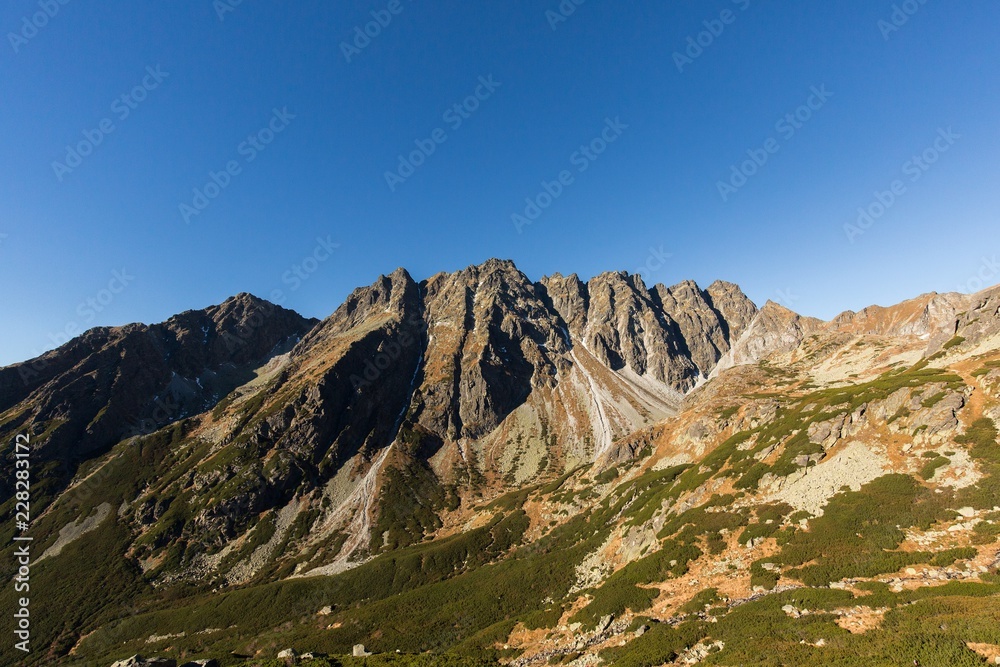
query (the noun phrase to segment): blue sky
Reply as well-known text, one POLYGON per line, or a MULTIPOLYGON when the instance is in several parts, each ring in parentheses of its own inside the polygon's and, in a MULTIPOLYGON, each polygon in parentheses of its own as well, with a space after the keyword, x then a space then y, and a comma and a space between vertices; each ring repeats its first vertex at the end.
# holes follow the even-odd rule
POLYGON ((959 3, 877 0, 807 3, 743 0, 619 3, 588 0, 563 17, 559 1, 425 2, 419 0, 279 3, 262 0, 184 0, 168 3, 8 0, 0 10, 0 100, 0 283, 3 289, 0 365, 30 358, 87 326, 158 321, 246 290, 318 318, 331 313, 351 290, 403 265, 418 279, 496 257, 511 258, 533 279, 558 271, 588 277, 606 270, 641 271, 649 283, 725 279, 739 283, 755 301, 778 300, 805 314, 828 318, 845 309, 996 283, 1000 88, 997 3, 987 0, 959 3), (399 158, 420 150, 412 174, 399 158), (511 217, 527 212, 537 219, 519 226, 511 217), (860 207, 874 214, 857 227, 860 207))

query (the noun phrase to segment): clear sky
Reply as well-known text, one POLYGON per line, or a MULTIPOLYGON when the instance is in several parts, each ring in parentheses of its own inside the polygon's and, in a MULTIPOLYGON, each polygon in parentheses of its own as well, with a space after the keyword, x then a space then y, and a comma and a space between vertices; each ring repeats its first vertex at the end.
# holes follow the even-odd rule
POLYGON ((802 313, 825 318, 873 303, 890 304, 926 291, 952 291, 997 283, 1000 128, 1000 5, 993 0, 959 2, 864 0, 813 3, 730 0, 622 3, 598 0, 560 0, 272 2, 261 0, 180 0, 160 3, 8 0, 0 5, 0 120, 0 365, 32 357, 87 326, 156 321, 248 291, 319 318, 330 314, 353 288, 403 265, 418 279, 495 257, 510 258, 533 280, 550 273, 642 272, 649 283, 736 281, 758 304, 773 298, 802 313), (873 214, 858 226, 859 206, 873 214))

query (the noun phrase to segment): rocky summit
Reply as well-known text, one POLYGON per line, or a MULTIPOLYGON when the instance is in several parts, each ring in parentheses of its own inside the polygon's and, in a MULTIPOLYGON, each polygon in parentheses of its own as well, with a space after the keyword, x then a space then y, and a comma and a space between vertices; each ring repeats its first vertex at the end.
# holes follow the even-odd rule
MULTIPOLYGON (((327 319, 317 322, 247 294, 155 324, 94 329, 41 357, 0 369, 0 432, 4 459, 0 499, 7 516, 17 511, 16 439, 31 441, 32 653, 1 647, 3 664, 436 665, 965 665, 1000 664, 1000 443, 1000 287, 974 294, 931 294, 821 322, 770 302, 759 308, 733 283, 653 285, 625 272, 529 279, 510 261, 493 260, 417 282, 402 268, 355 291, 327 319)), ((3 563, 16 563, 13 523, 5 526, 3 563)), ((0 595, 15 609, 17 593, 8 585, 0 595)))

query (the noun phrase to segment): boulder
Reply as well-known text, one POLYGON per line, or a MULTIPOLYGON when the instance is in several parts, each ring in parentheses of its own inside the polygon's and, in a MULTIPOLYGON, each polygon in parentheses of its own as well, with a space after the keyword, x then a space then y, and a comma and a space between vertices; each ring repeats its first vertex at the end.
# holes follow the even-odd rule
POLYGON ((372 655, 370 652, 366 651, 364 644, 358 644, 353 646, 353 650, 352 653, 354 657, 364 657, 372 655))
POLYGON ((137 654, 129 658, 115 662, 110 667, 176 667, 177 663, 174 659, 164 658, 151 658, 145 659, 137 654))
POLYGON ((110 666, 112 667, 140 667, 146 663, 140 655, 135 655, 123 660, 117 661, 110 666))
POLYGON ((595 630, 599 634, 605 632, 611 624, 613 620, 613 615, 606 615, 600 619, 595 630))

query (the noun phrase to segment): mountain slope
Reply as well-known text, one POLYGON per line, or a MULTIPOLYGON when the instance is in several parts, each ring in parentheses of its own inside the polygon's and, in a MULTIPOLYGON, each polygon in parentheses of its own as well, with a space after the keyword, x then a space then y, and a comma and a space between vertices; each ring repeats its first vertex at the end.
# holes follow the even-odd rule
MULTIPOLYGON (((37 635, 46 648, 27 664, 99 664, 134 653, 213 656, 235 665, 231 652, 266 658, 285 646, 343 654, 358 642, 383 653, 445 652, 458 662, 613 664, 847 664, 865 645, 877 664, 938 660, 970 665, 1000 643, 989 621, 997 593, 1000 452, 994 422, 1000 415, 1000 289, 973 295, 931 295, 821 323, 770 303, 759 310, 732 284, 653 286, 619 272, 588 281, 556 275, 532 283, 511 262, 495 260, 416 283, 403 269, 358 290, 285 353, 260 340, 253 379, 152 433, 133 435, 84 459, 72 482, 35 521, 35 586, 53 593, 39 600, 37 635), (103 598, 60 584, 86 564, 78 577, 106 587, 103 598), (950 612, 968 619, 958 627, 945 620, 950 612), (924 621, 950 627, 928 634, 924 621), (763 627, 778 634, 762 646, 763 627)), ((80 380, 63 369, 36 398, 67 391, 80 380)), ((18 411, 36 407, 28 396, 0 415, 15 431, 18 411)), ((88 407, 73 419, 93 420, 88 407)))

